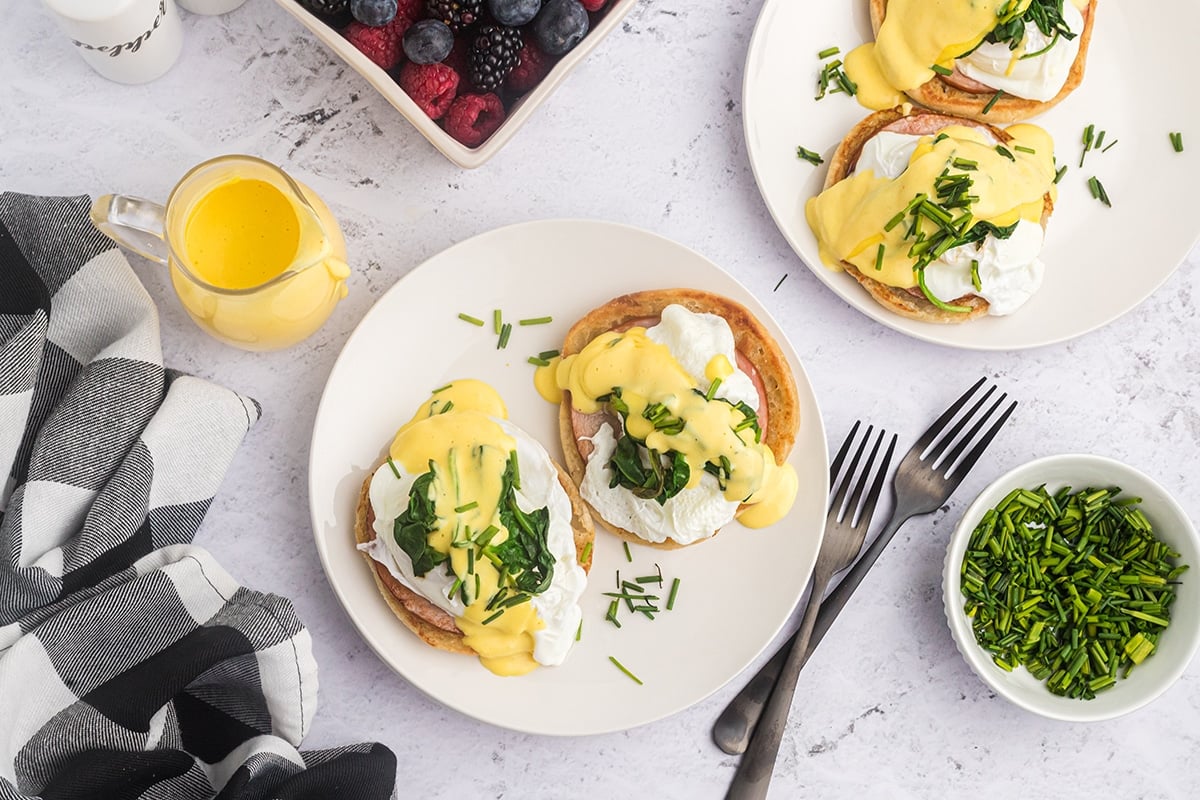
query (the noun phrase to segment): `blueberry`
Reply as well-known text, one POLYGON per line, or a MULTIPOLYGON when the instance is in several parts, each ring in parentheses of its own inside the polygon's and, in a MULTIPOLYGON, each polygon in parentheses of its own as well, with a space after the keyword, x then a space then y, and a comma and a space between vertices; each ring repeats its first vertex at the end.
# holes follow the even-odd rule
POLYGON ((588 33, 589 21, 587 12, 578 0, 547 0, 533 23, 533 32, 538 44, 544 52, 552 56, 561 56, 573 48, 588 33))
POLYGON ((350 5, 351 14, 359 22, 365 25, 375 27, 386 25, 394 19, 398 10, 398 0, 351 0, 350 5))
POLYGON ((404 34, 402 40, 403 51, 410 61, 417 64, 428 64, 440 62, 449 56, 454 46, 454 35, 449 26, 440 20, 424 19, 410 26, 404 34))
POLYGON ((488 0, 488 7, 494 19, 502 25, 514 27, 524 25, 534 19, 542 5, 542 0, 488 0))

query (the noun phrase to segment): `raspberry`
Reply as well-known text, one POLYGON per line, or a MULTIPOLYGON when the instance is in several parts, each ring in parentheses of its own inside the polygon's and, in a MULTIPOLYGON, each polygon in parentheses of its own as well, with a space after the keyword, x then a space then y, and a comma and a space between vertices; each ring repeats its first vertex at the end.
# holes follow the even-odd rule
POLYGON ((437 120, 446 114, 456 96, 460 78, 454 70, 441 63, 426 64, 422 65, 408 62, 400 70, 398 81, 400 86, 431 119, 437 120))
POLYGON ((352 44, 377 65, 386 70, 390 69, 399 63, 402 53, 401 41, 404 32, 412 23, 412 18, 398 13, 396 17, 386 25, 378 27, 370 27, 356 21, 350 23, 343 34, 352 44))
POLYGON ((588 12, 598 12, 607 4, 607 0, 580 0, 581 3, 588 12))
POLYGON ((481 143, 499 128, 505 118, 505 110, 497 94, 487 94, 470 94, 459 96, 451 105, 445 117, 445 129, 453 137, 468 147, 474 147, 481 143))
POLYGON ((398 0, 398 16, 405 17, 413 21, 419 20, 424 17, 425 9, 423 0, 398 0))
POLYGON ((520 51, 518 64, 508 76, 506 82, 507 89, 517 94, 522 94, 534 88, 549 71, 556 61, 547 55, 532 41, 528 41, 520 51))

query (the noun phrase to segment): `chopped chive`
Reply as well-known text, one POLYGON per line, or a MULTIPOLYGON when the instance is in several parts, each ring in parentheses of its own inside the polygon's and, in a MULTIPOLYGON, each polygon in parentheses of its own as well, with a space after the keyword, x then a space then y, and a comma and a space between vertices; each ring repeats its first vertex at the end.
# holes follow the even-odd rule
POLYGON ((1014 145, 1013 149, 1017 151, 1022 152, 1029 154, 1036 154, 1036 151, 1034 149, 1020 145, 1014 145))
POLYGON ((1176 153, 1183 152, 1184 149, 1181 132, 1173 132, 1168 134, 1173 148, 1176 153))
POLYGON ((457 513, 463 513, 478 508, 478 501, 472 501, 468 503, 457 507, 453 510, 457 513))
POLYGON ((443 414, 447 413, 454 408, 454 404, 452 400, 444 403, 442 407, 438 413, 443 414))
POLYGON ((634 579, 638 584, 653 583, 661 584, 663 579, 661 575, 653 575, 649 576, 638 577, 634 579))
POLYGON ((467 550, 468 559, 467 574, 472 575, 474 574, 475 550, 473 547, 467 550))
POLYGON ((493 324, 494 332, 497 336, 501 333, 502 325, 502 313, 500 309, 494 309, 493 316, 493 324))
POLYGON ((626 540, 625 542, 623 542, 624 551, 627 561, 631 563, 633 561, 629 545, 629 544, 626 540))
POLYGON ((579 560, 582 563, 586 563, 591 555, 593 545, 593 541, 588 541, 585 545, 579 560))
POLYGON ((875 259, 875 271, 881 271, 885 252, 885 245, 881 242, 878 246, 875 259))
POLYGON ((622 627, 617 618, 617 615, 619 607, 619 600, 614 599, 610 603, 605 619, 610 622, 618 628, 622 627))
POLYGON ((952 166, 958 169, 969 171, 973 171, 977 169, 978 165, 977 161, 955 157, 952 162, 952 166))
POLYGON ((582 618, 579 623, 575 637, 575 641, 578 642, 581 640, 582 624, 582 618))
POLYGON ((522 326, 527 326, 547 324, 552 322, 553 320, 552 316, 544 316, 542 317, 520 319, 518 324, 522 326))
POLYGON ((824 49, 818 52, 817 57, 822 60, 831 57, 840 53, 840 47, 835 46, 824 49))
POLYGON ((1115 139, 1102 149, 1102 153, 1106 152, 1114 146, 1119 140, 1115 139))
POLYGON ((521 593, 503 601, 500 605, 501 608, 505 609, 531 601, 531 595, 526 593, 521 593))
POLYGON ((1102 184, 1098 178, 1094 176, 1088 180, 1088 185, 1093 197, 1099 200, 1107 206, 1111 208, 1111 203, 1107 194, 1102 184))
POLYGON ((981 113, 984 115, 988 114, 1003 95, 1004 94, 1003 90, 997 91, 983 108, 981 113))
POLYGON ((788 273, 785 273, 779 280, 775 286, 773 292, 778 290, 778 289, 782 284, 787 277, 788 277, 788 273))
POLYGON ((804 160, 815 166, 819 166, 824 161, 820 154, 800 146, 796 150, 796 154, 799 159, 804 160))
POLYGON ((1101 130, 1096 137, 1090 149, 1099 150, 1102 148, 1103 142, 1107 131, 1101 130))
POLYGON ((964 306, 959 306, 947 303, 936 297, 928 288, 925 281, 925 269, 917 270, 919 287, 924 295, 933 305, 941 310, 954 313, 969 313, 971 309, 964 306))
POLYGON ((1009 150, 1001 145, 996 145, 995 148, 996 152, 1012 161, 1015 161, 1015 158, 1009 150))
POLYGON ((1094 124, 1090 124, 1085 127, 1082 136, 1082 140, 1085 150, 1091 149, 1093 140, 1094 128, 1094 124))
POLYGON ((614 656, 608 656, 609 660, 622 672, 639 685, 644 685, 642 680, 636 676, 619 661, 614 656))
POLYGON ((535 356, 531 356, 527 359, 527 363, 539 367, 545 367, 549 366, 550 362, 542 358, 535 356))
POLYGON ((504 612, 503 608, 496 611, 488 617, 482 621, 482 625, 487 625, 499 618, 504 612))
POLYGON ((936 73, 943 76, 950 76, 954 71, 950 69, 938 64, 934 64, 929 68, 936 73))
POLYGON ((511 335, 512 327, 511 323, 503 323, 501 327, 496 349, 505 349, 511 335))
POLYGON ((981 290, 981 283, 979 273, 979 264, 978 260, 971 260, 971 279, 973 287, 977 292, 981 290))
POLYGON ((491 540, 500 530, 496 525, 490 525, 480 532, 475 539, 475 544, 482 548, 483 547, 487 547, 491 540))
POLYGON ((448 383, 432 391, 431 394, 435 395, 444 391, 452 387, 453 383, 448 383))
POLYGON ((711 382, 706 392, 705 397, 706 401, 712 401, 717 391, 722 383, 722 379, 718 377, 711 382))
POLYGON ((538 353, 538 358, 543 359, 550 359, 560 356, 560 350, 546 350, 538 353))
POLYGON ((673 608, 678 591, 681 580, 678 578, 674 578, 672 584, 666 605, 666 610, 673 610, 673 608))
POLYGON ((387 462, 391 469, 397 479, 401 479, 401 474, 398 469, 392 457, 389 455, 387 459, 387 462))
POLYGON ((1054 179, 1054 183, 1058 184, 1066 173, 1068 169, 1068 165, 1063 165, 1056 170, 1056 175, 1054 179))
POLYGON ((485 324, 483 320, 480 319, 465 313, 458 313, 458 318, 471 324, 481 327, 485 324))
POLYGON ((602 596, 610 597, 620 600, 659 600, 658 595, 653 595, 645 594, 643 588, 633 583, 634 591, 602 592, 602 596))

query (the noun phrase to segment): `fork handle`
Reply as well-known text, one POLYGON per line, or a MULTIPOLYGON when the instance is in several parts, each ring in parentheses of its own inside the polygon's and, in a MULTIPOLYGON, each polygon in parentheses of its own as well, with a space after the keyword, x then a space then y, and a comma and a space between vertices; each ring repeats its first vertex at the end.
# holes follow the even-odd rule
POLYGON ((785 661, 764 711, 762 723, 756 730, 746 754, 742 758, 726 796, 726 800, 765 800, 785 729, 800 671, 807 656, 809 641, 822 601, 822 596, 832 576, 827 572, 815 576, 812 593, 800 628, 792 647, 785 649, 785 661))
MULTIPOLYGON (((789 652, 794 648, 799 631, 796 631, 724 709, 714 725, 712 733, 714 741, 721 750, 731 755, 737 755, 745 752, 789 652)), ((820 605, 805 652, 801 656, 797 672, 803 669, 812 653, 895 533, 913 514, 898 509, 884 528, 849 570, 837 587, 820 605)))

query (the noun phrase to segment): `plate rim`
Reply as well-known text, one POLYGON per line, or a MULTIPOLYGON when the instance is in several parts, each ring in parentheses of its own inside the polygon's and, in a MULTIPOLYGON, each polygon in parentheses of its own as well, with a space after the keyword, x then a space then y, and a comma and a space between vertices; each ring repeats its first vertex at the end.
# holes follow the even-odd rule
MULTIPOLYGON (((566 217, 526 220, 487 230, 457 242, 429 256, 399 278, 375 300, 358 321, 343 344, 325 381, 313 420, 307 464, 308 511, 313 540, 326 582, 357 633, 384 665, 406 683, 434 702, 480 722, 526 734, 559 737, 573 737, 615 733, 647 725, 683 712, 711 696, 747 670, 778 639, 800 603, 824 536, 823 513, 815 537, 812 565, 804 582, 774 631, 748 660, 746 667, 722 682, 708 688, 703 695, 684 705, 623 725, 593 725, 580 730, 555 729, 510 723, 475 711, 455 699, 436 695, 407 674, 384 651, 382 645, 358 617, 341 586, 334 580, 328 552, 323 540, 315 503, 314 466, 317 460, 316 442, 319 429, 318 423, 329 401, 330 389, 348 351, 360 332, 367 317, 394 292, 402 291, 408 278, 431 263, 479 240, 520 230, 580 224, 610 230, 618 230, 624 235, 652 238, 685 252, 702 261, 739 288, 758 305, 763 316, 784 336, 785 355, 790 354, 799 372, 793 379, 801 377, 812 405, 812 413, 801 424, 816 425, 815 441, 819 442, 821 463, 827 465, 829 460, 827 436, 817 394, 797 351, 781 325, 755 295, 733 274, 691 247, 656 232, 630 224, 593 218, 566 217)), ((817 470, 823 482, 819 493, 822 500, 828 495, 828 475, 826 470, 817 470)))

